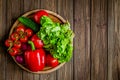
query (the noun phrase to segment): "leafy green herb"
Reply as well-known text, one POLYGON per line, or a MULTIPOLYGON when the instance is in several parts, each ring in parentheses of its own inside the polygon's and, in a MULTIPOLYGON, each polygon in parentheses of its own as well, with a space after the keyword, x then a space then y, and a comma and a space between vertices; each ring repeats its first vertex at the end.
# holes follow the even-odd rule
POLYGON ((39 38, 43 41, 44 45, 44 48, 49 51, 50 51, 50 52, 53 56, 53 57, 58 59, 60 63, 69 61, 70 60, 72 56, 73 46, 72 44, 74 35, 73 36, 73 32, 70 28, 70 26, 69 22, 62 24, 53 22, 50 18, 46 16, 42 16, 40 22, 42 26, 40 30, 37 34, 39 38))

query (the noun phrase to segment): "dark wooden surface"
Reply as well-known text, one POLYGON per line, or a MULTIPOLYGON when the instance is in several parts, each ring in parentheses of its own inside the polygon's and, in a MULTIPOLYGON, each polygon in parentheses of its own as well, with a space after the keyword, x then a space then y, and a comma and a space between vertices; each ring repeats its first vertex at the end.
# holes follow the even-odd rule
POLYGON ((120 0, 0 0, 0 80, 120 80, 120 28, 120 0), (56 12, 71 23, 71 27, 75 34, 74 42, 74 46, 73 57, 70 62, 67 63, 62 67, 58 70, 49 74, 32 74, 25 71, 18 67, 7 53, 4 47, 4 41, 8 36, 9 31, 12 25, 17 18, 24 13, 31 10, 38 9, 47 9, 56 12))

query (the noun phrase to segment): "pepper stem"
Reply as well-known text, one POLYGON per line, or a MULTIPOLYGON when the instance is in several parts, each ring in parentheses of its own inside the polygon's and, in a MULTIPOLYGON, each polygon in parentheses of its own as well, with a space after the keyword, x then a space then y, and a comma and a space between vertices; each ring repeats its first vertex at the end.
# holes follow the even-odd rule
POLYGON ((28 41, 28 45, 29 43, 33 51, 34 49, 35 51, 35 47, 33 42, 32 41, 28 41))

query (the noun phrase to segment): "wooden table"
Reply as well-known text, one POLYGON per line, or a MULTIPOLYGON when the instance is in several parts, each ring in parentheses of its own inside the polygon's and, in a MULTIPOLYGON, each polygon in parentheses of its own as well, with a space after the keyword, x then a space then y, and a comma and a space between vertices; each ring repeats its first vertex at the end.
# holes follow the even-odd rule
POLYGON ((0 0, 0 80, 120 80, 120 28, 120 0, 0 0), (17 18, 24 13, 31 10, 38 9, 47 9, 55 12, 59 14, 71 23, 71 27, 75 34, 74 42, 74 46, 73 57, 70 62, 67 63, 62 67, 58 70, 52 73, 48 74, 39 74, 41 75, 36 74, 32 74, 25 71, 18 67, 7 53, 5 48, 3 47, 4 41, 8 36, 9 31, 12 25, 17 18))

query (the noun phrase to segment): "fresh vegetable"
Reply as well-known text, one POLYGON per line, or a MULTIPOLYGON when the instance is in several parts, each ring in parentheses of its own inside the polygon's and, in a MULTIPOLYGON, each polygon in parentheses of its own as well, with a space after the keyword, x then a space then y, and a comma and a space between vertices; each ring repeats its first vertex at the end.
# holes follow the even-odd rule
POLYGON ((43 43, 41 39, 40 41, 40 39, 37 35, 33 35, 31 39, 31 42, 32 40, 36 48, 42 48, 43 47, 43 43))
POLYGON ((17 48, 13 47, 9 49, 9 54, 12 56, 14 56, 18 54, 19 50, 17 48))
POLYGON ((26 35, 22 35, 20 38, 20 41, 25 43, 26 42, 28 41, 28 37, 26 35))
POLYGON ((5 42, 5 46, 8 47, 12 46, 13 45, 13 41, 11 39, 7 39, 5 42))
POLYGON ((47 53, 46 60, 46 65, 52 67, 56 67, 59 63, 57 59, 52 57, 52 55, 48 54, 47 53))
POLYGON ((13 46, 17 48, 20 48, 21 46, 21 42, 18 40, 14 42, 13 46))
POLYGON ((16 32, 20 34, 23 34, 25 31, 25 26, 21 26, 23 25, 19 26, 16 28, 16 32))
POLYGON ((39 26, 34 22, 30 19, 26 17, 21 17, 17 19, 19 20, 19 21, 27 27, 30 28, 35 32, 39 31, 39 26))
POLYGON ((22 51, 32 50, 31 49, 30 45, 26 44, 28 43, 22 43, 21 48, 22 51))
POLYGON ((73 32, 70 28, 70 24, 68 22, 63 24, 53 22, 50 18, 46 16, 42 16, 40 22, 42 26, 39 32, 37 33, 38 37, 42 40, 44 44, 44 48, 49 51, 50 51, 50 52, 53 57, 58 59, 59 63, 66 62, 70 60, 72 55, 73 45, 72 45, 74 34, 73 36, 73 32))
POLYGON ((15 32, 11 34, 11 38, 14 42, 15 41, 19 39, 19 34, 15 32))
POLYGON ((23 64, 24 63, 23 56, 21 55, 17 55, 15 58, 15 59, 19 64, 23 64))
POLYGON ((25 30, 25 34, 29 37, 31 37, 33 35, 33 31, 32 30, 28 28, 28 29, 25 30))
POLYGON ((10 36, 5 42, 6 47, 8 47, 8 51, 11 56, 14 56, 15 59, 18 63, 23 65, 31 71, 36 72, 44 69, 45 66, 48 66, 53 68, 57 66, 61 63, 66 62, 70 60, 72 55, 73 45, 72 45, 74 34, 72 30, 71 31, 69 22, 63 23, 65 24, 61 23, 53 22, 51 18, 50 18, 48 13, 44 10, 41 10, 32 15, 34 16, 29 18, 23 16, 17 19, 23 24, 21 25, 16 27, 12 34, 10 36))
POLYGON ((40 19, 44 14, 44 16, 48 16, 48 14, 45 10, 41 10, 37 12, 34 14, 34 19, 36 23, 40 24, 40 19))
POLYGON ((25 51, 26 50, 27 50, 28 45, 26 43, 22 43, 21 48, 21 50, 25 51))
POLYGON ((45 52, 42 48, 40 49, 35 49, 34 43, 32 41, 28 41, 28 42, 31 46, 32 50, 26 51, 25 52, 24 57, 26 66, 32 71, 36 72, 42 70, 43 70, 43 69, 45 65, 45 52))
MULTIPOLYGON (((43 26, 48 26, 46 27, 50 28, 52 27, 49 27, 54 25, 54 23, 50 18, 46 16, 42 16, 40 20, 40 24, 43 26)), ((58 22, 58 24, 59 24, 59 23, 58 22)))

